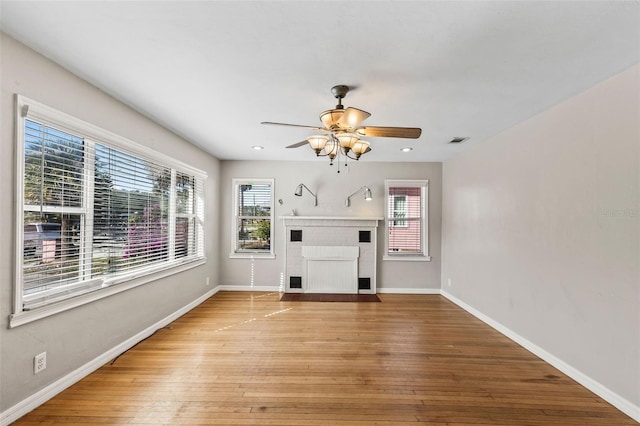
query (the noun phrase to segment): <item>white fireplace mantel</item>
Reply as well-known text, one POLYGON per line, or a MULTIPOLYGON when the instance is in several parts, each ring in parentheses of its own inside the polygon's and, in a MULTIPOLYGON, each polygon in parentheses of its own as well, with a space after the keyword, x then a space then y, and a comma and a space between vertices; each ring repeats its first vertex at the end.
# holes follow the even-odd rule
POLYGON ((377 227, 382 218, 374 217, 297 216, 281 216, 285 230, 285 271, 287 292, 296 292, 367 293, 376 293, 376 269, 377 227))
POLYGON ((380 217, 343 217, 321 216, 281 216, 281 218, 284 222, 285 226, 325 226, 334 227, 338 226, 363 227, 378 227, 378 222, 384 219, 380 217))

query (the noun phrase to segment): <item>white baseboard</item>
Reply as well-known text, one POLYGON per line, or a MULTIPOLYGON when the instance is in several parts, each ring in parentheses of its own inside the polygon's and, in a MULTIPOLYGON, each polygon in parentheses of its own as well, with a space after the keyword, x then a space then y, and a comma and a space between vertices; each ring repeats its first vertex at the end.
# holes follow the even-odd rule
POLYGON ((218 287, 220 291, 245 291, 266 292, 284 292, 284 288, 277 286, 259 286, 237 285, 221 285, 218 287))
POLYGON ((608 402, 619 410, 632 418, 636 421, 640 422, 640 406, 636 405, 570 365, 543 349, 477 310, 444 290, 440 290, 440 294, 463 309, 515 342, 545 361, 608 402))
POLYGON ((56 395, 90 374, 111 360, 134 346, 141 341, 150 336, 159 329, 164 327, 191 310, 218 292, 222 286, 217 286, 197 299, 142 331, 85 364, 77 369, 13 406, 9 408, 0 414, 0 426, 8 425, 41 405, 56 395))
MULTIPOLYGON (((278 286, 255 286, 253 287, 241 285, 222 285, 217 288, 222 291, 245 291, 268 292, 285 292, 285 289, 278 286)), ((428 288, 377 288, 376 293, 401 294, 440 294, 440 289, 428 288)))
POLYGON ((439 288, 379 288, 379 286, 376 290, 377 293, 384 294, 434 294, 439 295, 441 293, 439 288))
MULTIPOLYGON (((253 286, 253 287, 246 285, 221 285, 218 287, 220 291, 241 291, 272 292, 285 292, 285 289, 278 286, 253 286)), ((440 295, 440 289, 436 288, 378 288, 376 290, 377 293, 400 294, 433 294, 440 295)))

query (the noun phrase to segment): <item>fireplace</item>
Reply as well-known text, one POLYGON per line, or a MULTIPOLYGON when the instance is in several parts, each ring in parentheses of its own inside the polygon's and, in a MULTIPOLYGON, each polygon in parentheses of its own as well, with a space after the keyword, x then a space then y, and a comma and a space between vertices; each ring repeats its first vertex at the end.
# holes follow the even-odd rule
POLYGON ((285 246, 285 292, 322 293, 339 293, 350 294, 365 293, 376 294, 377 229, 380 218, 287 216, 282 218, 284 223, 286 241, 285 246))

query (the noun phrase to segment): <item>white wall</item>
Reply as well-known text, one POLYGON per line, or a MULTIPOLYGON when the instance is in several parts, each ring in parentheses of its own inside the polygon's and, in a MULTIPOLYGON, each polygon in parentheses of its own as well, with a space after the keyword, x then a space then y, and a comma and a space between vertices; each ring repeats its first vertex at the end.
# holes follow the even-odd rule
POLYGON ((218 197, 219 161, 41 56, 7 36, 1 33, 1 76, 0 109, 1 113, 0 146, 0 311, 0 413, 9 408, 155 323, 194 301, 213 287, 205 287, 205 279, 208 275, 214 285, 218 280, 218 197), (205 215, 208 224, 206 246, 207 264, 177 275, 148 284, 54 316, 12 329, 8 329, 8 319, 12 309, 14 264, 14 209, 15 187, 14 93, 21 94, 178 159, 208 172, 205 215), (47 369, 36 376, 33 373, 33 356, 43 351, 47 351, 47 369))
MULTIPOLYGON (((378 234, 377 288, 379 292, 425 292, 437 290, 440 286, 441 192, 442 163, 381 163, 367 162, 366 157, 357 162, 350 162, 347 168, 342 167, 340 174, 336 173, 337 165, 330 166, 327 159, 306 162, 248 161, 223 161, 221 169, 221 248, 220 253, 221 275, 220 280, 223 285, 246 287, 251 285, 251 276, 255 287, 279 287, 280 275, 284 269, 284 227, 279 217, 289 214, 294 208, 299 216, 351 216, 384 217, 385 202, 384 179, 429 179, 429 208, 430 250, 432 262, 383 261, 384 247, 384 223, 380 222, 378 234), (252 261, 247 259, 230 259, 231 244, 232 198, 232 178, 275 178, 275 260, 253 260, 253 276, 252 271, 252 261), (346 197, 363 186, 368 186, 372 190, 373 200, 367 203, 361 194, 351 199, 351 207, 345 207, 346 197), (312 196, 305 191, 302 197, 293 196, 298 183, 303 183, 318 196, 318 206, 314 208, 312 196), (284 202, 281 206, 278 202, 279 198, 284 202)), ((309 158, 314 158, 313 152, 309 150, 309 158)))
POLYGON ((639 67, 636 66, 447 161, 443 168, 443 244, 442 289, 563 361, 637 407, 640 403, 640 144, 639 67))

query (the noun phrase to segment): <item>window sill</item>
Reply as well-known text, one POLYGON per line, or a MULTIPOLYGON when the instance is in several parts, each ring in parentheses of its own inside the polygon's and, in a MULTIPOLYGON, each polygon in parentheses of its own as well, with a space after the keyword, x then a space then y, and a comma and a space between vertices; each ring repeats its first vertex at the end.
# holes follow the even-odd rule
POLYGON ((202 258, 193 261, 162 269, 153 271, 141 276, 134 276, 125 281, 125 277, 113 281, 107 286, 82 294, 71 296, 67 299, 26 310, 16 313, 10 316, 9 327, 14 328, 62 312, 87 304, 157 280, 206 264, 206 258, 202 258))
POLYGON ((383 257, 383 261, 399 261, 428 262, 432 260, 431 256, 417 255, 386 255, 383 257))
POLYGON ((276 257, 274 253, 251 253, 247 252, 249 253, 230 253, 229 256, 230 259, 275 259, 276 257))

